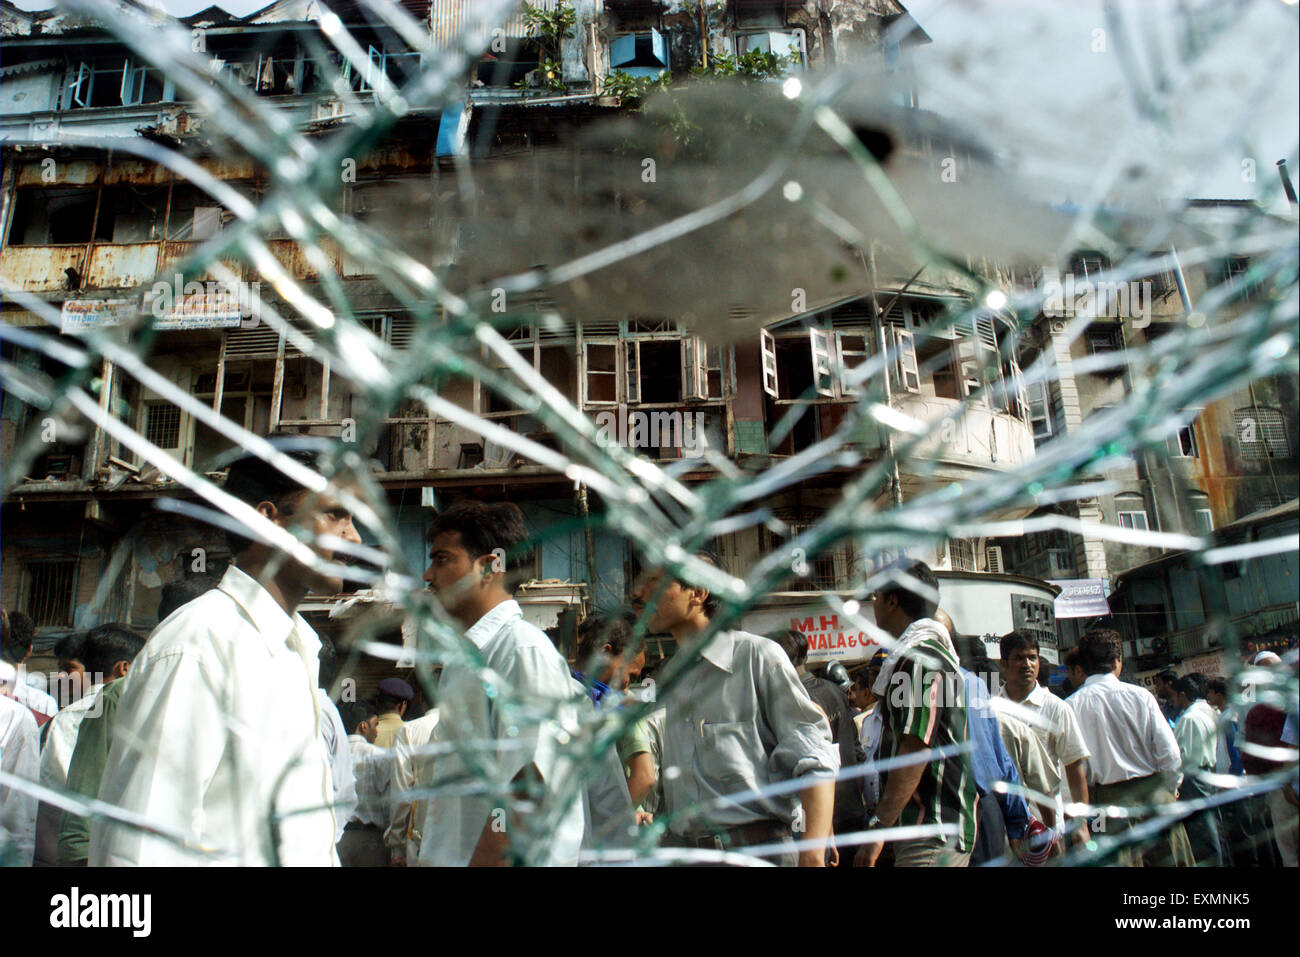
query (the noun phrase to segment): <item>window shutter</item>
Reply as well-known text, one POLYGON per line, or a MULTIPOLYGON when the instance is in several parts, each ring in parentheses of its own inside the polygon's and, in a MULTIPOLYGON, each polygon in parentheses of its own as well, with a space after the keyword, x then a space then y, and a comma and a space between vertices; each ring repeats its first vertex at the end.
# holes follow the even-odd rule
POLYGON ((916 393, 920 392, 919 381, 919 371, 913 333, 894 325, 888 328, 890 349, 892 354, 893 387, 898 391, 916 393))
POLYGON ((834 383, 831 368, 831 351, 833 347, 831 335, 829 331, 814 328, 809 330, 811 345, 811 358, 814 386, 818 395, 834 398, 835 394, 834 383))
POLYGON ((700 401, 708 399, 706 366, 707 358, 707 347, 700 337, 687 337, 683 342, 683 391, 686 399, 700 401))
POLYGON ((1004 570, 1002 550, 1001 546, 987 546, 985 550, 985 570, 989 573, 1002 574, 1004 570))
POLYGON ((762 381, 764 391, 774 399, 779 397, 778 390, 778 380, 775 337, 765 329, 760 331, 760 341, 762 368, 762 381))

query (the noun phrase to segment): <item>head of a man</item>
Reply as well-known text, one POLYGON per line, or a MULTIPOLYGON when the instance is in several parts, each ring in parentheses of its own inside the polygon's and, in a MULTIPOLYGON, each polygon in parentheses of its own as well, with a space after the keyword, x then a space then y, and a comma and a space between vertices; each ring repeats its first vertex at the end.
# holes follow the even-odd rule
POLYGON ((1171 685, 1172 701, 1181 710, 1185 710, 1190 707, 1198 700, 1204 697, 1204 687, 1200 674, 1193 673, 1175 679, 1171 685))
POLYGON ((1229 705, 1227 681, 1221 677, 1213 677, 1206 682, 1206 699, 1210 704, 1221 712, 1225 710, 1229 705))
POLYGON ((220 579, 215 574, 204 573, 189 575, 168 583, 162 587, 157 616, 158 622, 162 622, 178 609, 216 587, 220 584, 220 579))
POLYGON ((771 640, 777 643, 795 668, 797 672, 802 673, 806 670, 806 665, 809 645, 806 635, 797 629, 786 629, 767 636, 771 640))
POLYGON ((1154 689, 1157 697, 1163 701, 1175 703, 1173 686, 1179 677, 1176 672, 1166 669, 1159 672, 1154 678, 1154 689))
POLYGON ((339 707, 340 716, 349 735, 357 735, 363 738, 371 744, 375 742, 378 732, 378 719, 379 713, 376 705, 368 701, 354 701, 341 703, 339 707))
POLYGON ((109 683, 123 677, 129 672, 133 662, 145 645, 145 640, 125 625, 118 623, 108 623, 91 629, 84 635, 83 650, 87 674, 96 682, 109 683))
MULTIPOLYGON (((720 598, 703 585, 693 585, 676 578, 666 577, 663 569, 653 569, 640 577, 633 593, 633 605, 639 615, 654 602, 647 628, 654 634, 670 634, 679 639, 704 629, 720 608, 720 598)), ((693 556, 699 561, 714 568, 721 567, 717 554, 703 549, 693 556)))
POLYGON ((873 600, 873 607, 876 623, 883 630, 897 639, 914 621, 933 617, 938 608, 938 583, 937 578, 927 564, 918 560, 911 560, 894 565, 893 574, 889 580, 876 589, 873 600))
POLYGON ((1081 650, 1076 646, 1065 653, 1062 662, 1067 672, 1066 679, 1070 688, 1076 690, 1083 685, 1087 678, 1087 674, 1084 668, 1081 650))
MULTIPOLYGON (((362 542, 353 524, 351 512, 338 497, 328 490, 316 493, 257 455, 245 454, 230 464, 224 491, 250 506, 264 518, 289 531, 307 535, 311 550, 326 563, 336 559, 334 545, 321 539, 333 538, 354 544, 362 542)), ((279 560, 282 553, 278 547, 233 531, 226 531, 230 546, 239 566, 257 579, 265 568, 281 595, 338 594, 343 588, 341 576, 320 572, 295 560, 279 560)), ((282 453, 309 469, 319 472, 327 464, 332 446, 328 439, 304 436, 276 436, 270 442, 282 453)))
POLYGON ((20 664, 30 656, 34 642, 35 626, 31 617, 20 611, 10 611, 5 614, 5 627, 0 638, 0 656, 4 661, 14 665, 20 664))
POLYGON ((588 616, 578 630, 578 666, 607 686, 616 690, 626 692, 633 682, 638 681, 646 664, 646 651, 644 647, 632 647, 632 630, 627 620, 620 616, 609 616, 597 613, 588 616))
POLYGON ((513 564, 521 557, 520 548, 527 538, 520 508, 511 503, 488 503, 466 500, 452 505, 437 516, 430 532, 430 564, 423 579, 450 615, 467 628, 497 605, 509 599, 518 583, 519 575, 513 564))
POLYGON ((85 633, 77 633, 63 637, 56 644, 54 650, 58 671, 51 679, 50 690, 59 703, 63 707, 81 698, 90 687, 90 683, 87 679, 84 657, 85 633))
POLYGON ((1086 633, 1080 641, 1079 647, 1082 667, 1088 676, 1111 674, 1118 675, 1122 665, 1122 641, 1118 632, 1110 629, 1097 629, 1086 633))
POLYGON ((1000 661, 1003 680, 1012 694, 1019 698, 1031 692, 1037 682, 1040 668, 1039 649, 1037 638, 1024 632, 1014 631, 1003 636, 1000 640, 1000 661))
POLYGON ((380 682, 373 703, 378 708, 381 715, 390 714, 404 715, 408 708, 414 696, 414 690, 409 683, 398 677, 389 677, 380 682))
MULTIPOLYGON (((848 693, 850 702, 857 710, 866 710, 876 701, 875 696, 872 690, 873 676, 871 667, 869 665, 859 669, 852 673, 852 684, 848 693)), ((878 666, 874 671, 877 676, 879 672, 878 666)))

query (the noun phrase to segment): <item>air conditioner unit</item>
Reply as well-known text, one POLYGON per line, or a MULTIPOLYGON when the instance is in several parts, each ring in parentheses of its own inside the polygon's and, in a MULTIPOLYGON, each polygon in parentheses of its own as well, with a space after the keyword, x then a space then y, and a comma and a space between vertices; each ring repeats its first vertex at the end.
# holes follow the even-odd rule
POLYGON ((318 100, 314 105, 311 121, 316 122, 340 118, 345 114, 345 104, 340 100, 334 99, 318 100))
POLYGON ((985 549, 985 571, 988 573, 1003 574, 1004 570, 1002 548, 1001 546, 987 546, 985 549))

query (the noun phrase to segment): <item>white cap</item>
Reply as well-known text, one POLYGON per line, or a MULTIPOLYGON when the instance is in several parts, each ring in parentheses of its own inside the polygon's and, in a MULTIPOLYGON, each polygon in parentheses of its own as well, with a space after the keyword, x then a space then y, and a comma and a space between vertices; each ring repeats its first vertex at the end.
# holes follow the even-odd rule
POLYGON ((1256 666, 1265 664, 1270 665, 1278 664, 1282 663, 1282 659, 1276 653, 1266 650, 1258 653, 1253 660, 1252 664, 1256 666))

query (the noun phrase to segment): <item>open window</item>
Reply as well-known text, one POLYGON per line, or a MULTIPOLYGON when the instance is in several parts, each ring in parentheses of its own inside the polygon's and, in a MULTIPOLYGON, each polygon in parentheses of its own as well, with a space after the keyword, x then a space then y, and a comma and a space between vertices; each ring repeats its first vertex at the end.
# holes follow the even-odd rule
POLYGON ((911 332, 900 326, 891 324, 886 327, 886 338, 890 357, 889 371, 891 388, 896 392, 920 393, 920 379, 915 339, 911 332))
POLYGON ((783 58, 786 69, 800 73, 806 65, 806 46, 804 30, 767 30, 739 33, 735 35, 734 40, 736 55, 741 56, 754 51, 774 54, 783 58))
POLYGON ((666 38, 656 28, 615 37, 610 43, 610 72, 622 72, 635 77, 657 78, 669 68, 669 56, 666 38))
POLYGON ((118 56, 87 58, 72 65, 67 74, 64 90, 64 109, 74 109, 130 106, 169 101, 173 95, 171 83, 160 70, 131 58, 118 56))

